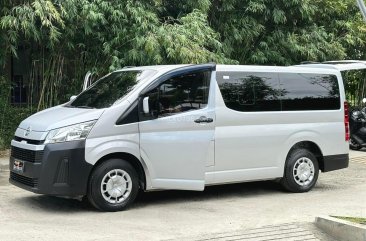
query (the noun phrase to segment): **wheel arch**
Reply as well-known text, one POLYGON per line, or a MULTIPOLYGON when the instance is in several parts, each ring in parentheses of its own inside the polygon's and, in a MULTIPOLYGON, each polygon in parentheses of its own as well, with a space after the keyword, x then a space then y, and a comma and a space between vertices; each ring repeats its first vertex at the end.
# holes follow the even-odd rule
POLYGON ((113 159, 121 159, 128 162, 130 164, 134 167, 138 174, 139 178, 139 185, 142 190, 146 190, 149 180, 148 171, 146 165, 143 164, 137 157, 132 154, 125 152, 113 152, 115 153, 110 153, 105 155, 98 160, 94 165, 90 173, 89 178, 95 169, 96 168, 100 165, 108 160, 113 159))
MULTIPOLYGON (((287 154, 286 159, 286 164, 290 154, 295 150, 298 149, 306 149, 313 153, 315 156, 317 160, 319 165, 319 169, 322 171, 324 171, 324 157, 321 149, 319 146, 319 145, 312 141, 306 140, 307 141, 302 141, 298 142, 291 147, 287 154)), ((285 164, 285 167, 286 169, 286 165, 285 164)))

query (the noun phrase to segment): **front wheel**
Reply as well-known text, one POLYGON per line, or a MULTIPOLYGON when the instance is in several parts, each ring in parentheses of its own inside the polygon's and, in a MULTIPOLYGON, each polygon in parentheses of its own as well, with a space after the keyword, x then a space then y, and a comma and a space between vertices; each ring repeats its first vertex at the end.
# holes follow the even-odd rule
POLYGON ((319 173, 319 167, 318 162, 315 156, 309 151, 305 149, 297 149, 292 152, 287 159, 283 178, 281 180, 282 185, 287 191, 299 193, 304 192, 308 192, 313 188, 317 181, 319 173))
POLYGON ((127 208, 135 199, 137 195, 139 187, 138 180, 138 176, 135 169, 126 161, 119 159, 112 159, 104 162, 98 166, 96 168, 91 175, 89 182, 87 196, 90 203, 95 207, 103 211, 121 211, 127 208))

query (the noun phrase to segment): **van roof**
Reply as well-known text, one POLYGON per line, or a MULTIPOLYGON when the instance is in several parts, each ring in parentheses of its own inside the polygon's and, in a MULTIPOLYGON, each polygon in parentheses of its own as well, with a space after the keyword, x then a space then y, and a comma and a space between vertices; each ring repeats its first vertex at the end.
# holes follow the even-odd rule
MULTIPOLYGON (((337 74, 341 71, 353 69, 366 69, 366 61, 353 61, 333 61, 321 63, 315 63, 305 64, 290 66, 273 66, 251 65, 224 65, 220 64, 216 65, 216 71, 248 71, 271 72, 290 72, 297 73, 295 72, 312 73, 337 74)), ((182 64, 178 65, 154 65, 150 66, 128 67, 116 71, 116 72, 128 70, 154 70, 163 73, 186 66, 192 65, 194 64, 182 64)))
POLYGON ((336 74, 340 72, 335 69, 323 68, 311 68, 307 66, 305 67, 301 65, 299 66, 268 66, 248 65, 217 65, 216 70, 219 71, 245 71, 272 72, 286 72, 295 73, 299 72, 306 73, 317 73, 332 74, 336 74))
POLYGON ((314 68, 333 69, 340 71, 355 70, 359 70, 366 69, 366 61, 354 60, 342 60, 340 61, 330 61, 319 63, 312 63, 297 65, 295 66, 303 67, 314 68))
POLYGON ((159 65, 143 66, 139 66, 127 67, 114 71, 116 72, 128 70, 150 70, 161 71, 165 72, 176 69, 181 67, 190 66, 187 64, 181 64, 179 65, 159 65))

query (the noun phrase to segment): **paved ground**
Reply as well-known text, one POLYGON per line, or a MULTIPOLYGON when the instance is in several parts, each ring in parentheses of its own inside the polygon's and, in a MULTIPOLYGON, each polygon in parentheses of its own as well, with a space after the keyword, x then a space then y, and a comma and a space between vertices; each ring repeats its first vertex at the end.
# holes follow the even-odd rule
POLYGON ((328 236, 315 227, 315 225, 310 223, 284 223, 286 224, 265 226, 258 228, 220 233, 209 234, 192 237, 180 238, 172 241, 180 240, 178 241, 237 241, 241 240, 246 241, 309 241, 334 241, 334 238, 328 236))
POLYGON ((321 174, 317 185, 312 192, 301 194, 294 194, 282 192, 278 184, 271 182, 261 182, 211 187, 202 192, 171 191, 144 193, 139 196, 135 205, 127 211, 116 213, 103 213, 96 211, 89 206, 76 200, 70 200, 33 194, 12 186, 8 184, 7 159, 0 159, 0 240, 105 240, 109 239, 122 240, 274 240, 292 240, 333 240, 323 234, 311 224, 316 216, 325 215, 366 216, 366 151, 364 152, 352 152, 351 156, 355 158, 348 169, 329 173, 321 174), (299 233, 299 237, 288 237, 294 234, 299 233))

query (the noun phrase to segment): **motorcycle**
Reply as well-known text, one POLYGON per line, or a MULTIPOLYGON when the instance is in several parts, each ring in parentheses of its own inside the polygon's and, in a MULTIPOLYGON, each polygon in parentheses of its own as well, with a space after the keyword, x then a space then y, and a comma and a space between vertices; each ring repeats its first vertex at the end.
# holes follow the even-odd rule
MULTIPOLYGON (((365 107, 361 109, 356 108, 350 111, 350 119, 349 123, 350 127, 350 148, 353 150, 359 150, 364 147, 366 147, 366 107, 365 107)), ((362 102, 365 104, 366 102, 366 98, 364 98, 362 102)))

